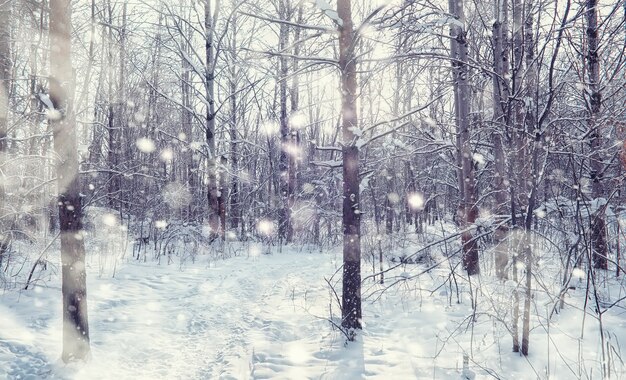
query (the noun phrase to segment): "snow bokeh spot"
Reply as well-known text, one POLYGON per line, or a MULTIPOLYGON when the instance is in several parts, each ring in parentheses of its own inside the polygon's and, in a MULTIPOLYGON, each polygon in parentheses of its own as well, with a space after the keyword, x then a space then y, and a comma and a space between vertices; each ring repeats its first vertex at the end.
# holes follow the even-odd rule
POLYGON ((277 227, 275 222, 271 220, 267 219, 261 219, 257 224, 257 230, 259 234, 264 235, 268 237, 272 236, 275 232, 277 227))
POLYGON ((47 109, 45 113, 46 113, 46 118, 50 121, 60 121, 63 117, 62 113, 59 110, 55 109, 47 109))
POLYGON ((143 153, 151 153, 155 151, 156 149, 156 145, 151 139, 143 137, 136 140, 136 145, 139 150, 143 153))
POLYGON ((118 223, 118 219, 115 215, 111 213, 107 213, 102 216, 102 221, 104 224, 105 225, 109 227, 115 227, 118 223))
POLYGON ((274 121, 266 121, 262 123, 261 128, 262 133, 268 136, 276 135, 280 131, 280 127, 278 123, 274 121))
POLYGON ((307 124, 307 120, 306 116, 303 112, 299 111, 295 111, 297 112, 292 113, 289 118, 289 124, 291 128, 295 129, 299 129, 304 128, 307 124))
POLYGON ((397 193, 393 192, 388 194, 387 197, 390 203, 395 204, 399 203, 400 201, 400 197, 397 193))
POLYGON ((174 154, 173 150, 169 148, 166 148, 162 150, 160 156, 161 160, 167 162, 173 160, 174 156, 174 154))
POLYGON ((580 268, 574 268, 574 269, 572 272, 572 277, 574 278, 581 279, 585 278, 586 275, 584 271, 580 268))
POLYGON ((425 203, 423 195, 419 193, 415 192, 413 193, 408 194, 407 199, 408 204, 410 208, 414 211, 418 211, 423 209, 424 207, 424 203, 425 203))

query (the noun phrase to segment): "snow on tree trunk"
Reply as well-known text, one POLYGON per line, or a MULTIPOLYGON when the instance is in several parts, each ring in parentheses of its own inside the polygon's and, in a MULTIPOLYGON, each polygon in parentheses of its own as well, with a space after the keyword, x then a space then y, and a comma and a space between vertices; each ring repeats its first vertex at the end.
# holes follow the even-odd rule
MULTIPOLYGON (((232 15, 231 26, 230 55, 229 76, 230 108, 230 126, 229 130, 230 144, 230 170, 232 174, 230 177, 230 188, 229 207, 230 227, 237 230, 240 224, 241 212, 239 200, 239 193, 240 187, 238 174, 239 170, 238 135, 238 119, 237 115, 238 109, 237 94, 238 90, 237 43, 238 24, 237 19, 237 13, 232 15)), ((233 9, 236 5, 236 0, 232 0, 233 9)))
MULTIPOLYGON (((0 4, 0 168, 5 166, 8 143, 7 139, 9 100, 9 96, 11 73, 11 46, 10 41, 11 35, 10 26, 11 2, 7 1, 0 4)), ((0 253, 0 268, 1 270, 3 258, 8 248, 10 235, 7 232, 8 228, 6 219, 3 218, 0 222, 0 253)), ((0 215, 6 215, 5 205, 6 201, 4 173, 0 178, 0 215)))
POLYGON ((53 127, 54 139, 54 150, 58 157, 57 170, 58 201, 61 242, 63 316, 63 347, 62 360, 66 362, 87 358, 90 351, 86 290, 85 253, 82 226, 82 208, 78 174, 79 170, 75 125, 75 119, 70 97, 73 92, 73 72, 71 60, 71 9, 70 0, 50 0, 50 7, 50 80, 50 96, 54 109, 49 112, 49 121, 53 127))
POLYGON ((521 351, 526 357, 529 353, 530 315, 532 292, 533 252, 531 239, 532 223, 537 202, 538 184, 540 173, 539 162, 539 155, 543 150, 541 134, 535 110, 537 101, 537 67, 535 63, 535 49, 533 29, 532 1, 527 1, 524 28, 524 46, 526 65, 525 104, 525 121, 526 125, 525 144, 531 156, 529 183, 530 187, 528 196, 524 227, 524 244, 523 248, 525 265, 525 296, 522 323, 522 340, 521 351))
MULTIPOLYGON (((291 206, 290 204, 293 194, 293 189, 291 181, 291 177, 292 168, 290 164, 290 157, 293 153, 291 134, 288 117, 287 89, 289 72, 288 61, 287 57, 281 56, 279 59, 279 100, 280 108, 279 113, 281 145, 278 169, 279 169, 280 195, 279 226, 279 237, 283 242, 290 243, 292 235, 291 206)), ((289 42, 289 28, 287 24, 281 22, 279 33, 279 51, 284 54, 289 42)), ((279 1, 279 17, 286 20, 289 18, 288 11, 285 0, 279 1)))
POLYGON ((219 9, 219 0, 215 2, 216 6, 215 15, 213 13, 211 5, 212 0, 206 0, 204 10, 204 24, 206 37, 205 44, 205 67, 206 71, 205 76, 205 86, 207 102, 205 133, 206 141, 208 148, 208 185, 207 193, 209 209, 209 226, 213 237, 223 236, 224 231, 221 231, 220 214, 218 167, 216 147, 215 124, 216 111, 215 108, 215 62, 214 45, 213 47, 215 33, 214 28, 214 19, 216 19, 219 9))
POLYGON ((461 229, 462 227, 463 266, 469 275, 479 274, 480 270, 478 252, 478 242, 474 237, 471 229, 478 215, 476 189, 473 159, 470 143, 470 115, 471 87, 469 81, 468 50, 468 42, 466 38, 464 8, 463 1, 449 0, 450 13, 459 21, 452 24, 451 52, 454 84, 456 88, 455 95, 455 106, 457 118, 457 130, 459 142, 459 152, 461 164, 461 180, 463 188, 460 209, 460 214, 462 218, 461 229))
MULTIPOLYGON (((604 197, 603 179, 602 142, 602 132, 598 120, 601 108, 602 98, 599 81, 600 80, 599 55, 597 4, 597 0, 586 0, 587 40, 587 52, 586 61, 589 80, 585 95, 587 102, 588 113, 587 124, 591 139, 590 174, 592 185, 592 199, 599 199, 604 197)), ((592 215, 591 239, 593 254, 593 267, 599 269, 608 269, 607 250, 605 213, 606 207, 599 207, 592 215)))
MULTIPOLYGON (((499 0, 494 2, 493 40, 494 59, 493 63, 494 73, 492 77, 493 92, 494 126, 495 130, 492 139, 493 143, 495 175, 495 199, 496 203, 495 210, 497 214, 502 217, 508 214, 507 206, 508 202, 507 178, 505 146, 504 137, 510 124, 507 110, 509 84, 507 79, 508 71, 508 44, 506 40, 508 31, 506 14, 508 4, 508 0, 499 0)), ((494 236, 496 245, 495 253, 496 276, 502 280, 507 278, 506 268, 509 261, 509 255, 506 243, 506 239, 508 232, 508 225, 503 223, 497 227, 494 236)))

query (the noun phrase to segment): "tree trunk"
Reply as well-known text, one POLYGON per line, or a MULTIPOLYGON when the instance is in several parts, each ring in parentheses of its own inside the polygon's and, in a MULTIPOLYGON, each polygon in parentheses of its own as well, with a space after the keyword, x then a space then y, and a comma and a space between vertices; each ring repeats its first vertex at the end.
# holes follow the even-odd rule
MULTIPOLYGON (((492 28, 494 57, 493 67, 494 71, 493 77, 493 102, 495 130, 493 134, 493 145, 495 164, 495 193, 496 209, 498 216, 505 217, 508 211, 507 204, 507 168, 504 140, 509 124, 509 119, 506 110, 508 99, 508 84, 506 78, 508 70, 507 22, 506 18, 507 0, 496 0, 494 4, 495 21, 492 28)), ((505 224, 501 224, 496 229, 494 235, 495 245, 495 264, 497 277, 504 280, 508 278, 506 269, 509 259, 508 250, 506 244, 506 239, 509 227, 505 224)))
POLYGON ((608 269, 605 214, 606 207, 598 201, 604 197, 603 183, 602 141, 602 133, 598 119, 600 113, 602 100, 599 82, 600 77, 599 73, 597 0, 586 0, 587 42, 588 49, 586 59, 589 81, 588 88, 585 92, 585 96, 588 100, 588 117, 587 121, 591 139, 590 176, 592 184, 592 197, 597 207, 591 216, 591 239, 593 254, 593 267, 599 269, 608 269))
MULTIPOLYGON (((0 215, 7 215, 6 205, 6 197, 4 173, 8 144, 8 122, 9 100, 9 93, 12 67, 11 56, 11 32, 10 28, 11 12, 11 1, 0 3, 0 168, 3 168, 0 178, 0 215)), ((7 251, 10 241, 10 234, 5 234, 8 228, 7 220, 3 218, 0 222, 0 254, 0 271, 2 266, 2 262, 7 251)))
MULTIPOLYGON (((522 68, 523 63, 522 56, 523 49, 522 22, 522 0, 513 0, 512 4, 513 18, 513 25, 512 29, 513 37, 512 86, 511 97, 516 99, 509 102, 509 114, 513 124, 513 140, 511 144, 512 159, 509 165, 510 183, 510 198, 512 223, 518 235, 523 233, 517 227, 517 210, 523 209, 523 204, 520 204, 520 200, 525 194, 526 177, 521 174, 524 170, 523 143, 524 136, 522 123, 523 119, 523 108, 520 103, 521 94, 522 68)), ((524 243, 517 242, 512 262, 513 280, 516 285, 513 294, 512 321, 511 325, 513 345, 512 352, 519 352, 520 348, 519 337, 519 316, 520 312, 519 303, 519 271, 517 267, 518 255, 520 245, 524 248, 524 243)), ((517 238, 524 239, 523 235, 517 238)))
MULTIPOLYGON (((279 161, 280 200, 279 223, 279 238, 286 243, 290 242, 292 234, 292 229, 290 200, 292 196, 292 191, 290 177, 290 157, 293 153, 291 138, 291 134, 288 117, 287 100, 288 60, 282 55, 279 59, 280 66, 279 79, 279 114, 281 145, 279 161)), ((279 33, 279 50, 282 54, 287 47, 289 42, 289 32, 288 25, 281 23, 279 33)), ((288 19, 288 12, 285 0, 279 1, 279 18, 288 19)))
POLYGON ((458 1, 449 0, 450 13, 460 22, 452 26, 451 52, 453 61, 453 72, 454 86, 456 86, 455 106, 457 117, 457 125, 459 140, 461 167, 461 180, 463 184, 463 196, 461 200, 462 233, 463 261, 463 266, 469 275, 480 274, 478 251, 478 244, 472 233, 471 229, 478 215, 476 190, 473 163, 473 157, 470 144, 470 113, 471 91, 469 80, 468 51, 468 42, 466 38, 464 8, 463 0, 458 1))
MULTIPOLYGON (((291 215, 295 206, 298 182, 297 174, 298 172, 298 165, 300 157, 300 132, 292 127, 290 135, 290 142, 291 146, 288 164, 288 178, 289 190, 288 205, 291 215)), ((292 84, 290 92, 291 108, 292 114, 297 114, 299 107, 299 76, 298 72, 299 66, 297 57, 292 60, 292 84)), ((299 57, 301 48, 300 38, 301 32, 301 28, 295 28, 294 37, 294 56, 299 57)), ((294 228, 293 227, 293 221, 290 221, 290 226, 287 231, 287 241, 293 241, 294 228)), ((297 23, 304 24, 303 13, 303 9, 302 5, 298 5, 298 14, 297 23)))
POLYGON ((107 111, 108 153, 107 158, 109 171, 107 180, 108 186, 108 200, 109 206, 113 209, 121 209, 120 204, 121 181, 120 174, 116 173, 119 169, 120 152, 119 123, 116 119, 121 116, 116 111, 115 105, 116 99, 114 91, 115 78, 114 61, 113 56, 114 52, 112 18, 113 9, 110 1, 107 1, 108 25, 106 25, 108 36, 107 52, 108 56, 108 106, 107 111))
MULTIPOLYGON (((231 228, 237 230, 239 226, 241 215, 239 200, 239 179, 238 175, 239 167, 238 146, 237 141, 238 137, 237 128, 237 82, 238 78, 237 63, 237 13, 234 13, 231 23, 232 37, 231 41, 230 86, 230 142, 230 160, 231 164, 230 168, 231 172, 230 198, 230 208, 229 215, 231 228)), ((233 7, 236 7, 236 1, 232 0, 233 7)))
POLYGON ((220 156, 220 164, 218 170, 218 181, 219 185, 218 196, 218 205, 220 225, 220 238, 224 241, 226 237, 226 203, 228 196, 228 182, 227 171, 226 169, 228 164, 226 156, 220 156))
POLYGON ((535 50, 533 28, 532 0, 526 2, 526 11, 524 27, 524 49, 526 56, 525 113, 524 119, 526 123, 525 145, 532 155, 531 159, 530 176, 521 179, 531 183, 527 201, 527 209, 525 214, 523 256, 525 263, 525 295, 523 317, 521 354, 527 356, 529 352, 530 314, 532 291, 533 249, 531 240, 532 222, 537 201, 537 196, 539 176, 539 153, 543 151, 540 130, 538 124, 536 108, 538 99, 537 92, 537 68, 535 62, 535 50))
POLYGON ((82 228, 82 208, 79 184, 79 167, 77 150, 74 111, 68 94, 73 94, 73 73, 71 59, 71 11, 70 0, 50 0, 50 45, 54 47, 50 52, 50 96, 55 109, 49 120, 53 128, 54 138, 54 150, 58 157, 57 171, 59 216, 61 240, 63 315, 63 349, 62 358, 64 362, 86 359, 90 350, 86 290, 85 251, 82 228))
MULTIPOLYGON (((193 107, 191 100, 191 66, 187 58, 191 56, 191 48, 188 44, 192 37, 188 30, 184 30, 181 25, 181 48, 185 55, 182 59, 181 92, 181 100, 182 104, 181 115, 182 132, 185 134, 187 143, 193 142, 192 125, 193 116, 191 111, 193 107)), ((181 181, 193 194, 195 191, 191 171, 193 163, 193 150, 188 147, 182 155, 181 165, 183 166, 182 171, 181 181)), ((193 202, 191 202, 180 209, 182 216, 188 220, 193 219, 193 202)))
POLYGON ((207 102, 205 134, 208 151, 208 183, 207 193, 209 209, 209 226, 211 230, 212 237, 215 238, 222 235, 221 231, 219 198, 218 169, 216 146, 215 125, 215 119, 216 115, 214 90, 215 86, 215 76, 214 47, 213 45, 215 33, 214 28, 214 21, 217 17, 219 10, 219 0, 215 2, 216 8, 214 16, 211 5, 212 0, 205 0, 204 18, 206 38, 205 44, 206 72, 205 85, 207 102))
POLYGON ((361 329, 361 272, 360 263, 361 259, 360 238, 359 169, 359 149, 356 144, 354 130, 358 127, 357 108, 357 77, 354 47, 354 34, 350 0, 337 0, 337 13, 342 22, 340 27, 339 46, 342 90, 343 178, 343 280, 342 307, 342 326, 348 330, 361 329))

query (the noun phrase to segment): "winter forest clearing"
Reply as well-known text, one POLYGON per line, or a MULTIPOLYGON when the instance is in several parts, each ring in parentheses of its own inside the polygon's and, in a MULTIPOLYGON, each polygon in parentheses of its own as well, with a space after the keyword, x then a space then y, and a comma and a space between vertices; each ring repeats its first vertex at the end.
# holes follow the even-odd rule
POLYGON ((626 379, 626 286, 624 282, 626 131, 626 1, 603 0, 0 0, 0 379, 360 379, 626 379))

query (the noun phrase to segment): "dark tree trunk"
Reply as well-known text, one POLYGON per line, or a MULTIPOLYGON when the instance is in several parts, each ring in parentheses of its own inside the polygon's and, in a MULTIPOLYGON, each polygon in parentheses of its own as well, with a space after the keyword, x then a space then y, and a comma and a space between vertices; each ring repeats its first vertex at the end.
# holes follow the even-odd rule
POLYGON ((218 198, 220 226, 220 236, 222 240, 225 240, 226 234, 226 204, 228 197, 228 180, 226 168, 228 163, 226 157, 222 156, 220 159, 220 166, 218 172, 219 189, 218 198))
MULTIPOLYGON (((188 27, 186 31, 182 26, 181 35, 181 49, 186 54, 182 59, 181 92, 181 101, 182 105, 181 114, 181 118, 182 132, 185 134, 187 142, 193 142, 192 119, 193 121, 191 94, 191 67, 187 57, 191 56, 191 48, 189 42, 192 37, 188 27)), ((196 190, 194 185, 192 172, 193 158, 193 149, 186 149, 185 153, 181 153, 182 157, 181 163, 182 167, 180 181, 195 195, 196 190)), ((190 220, 194 219, 193 210, 194 202, 191 202, 180 209, 183 218, 190 220)), ((196 199, 193 195, 191 199, 196 199)))
MULTIPOLYGON (((229 132, 230 136, 230 146, 231 178, 229 203, 229 215, 231 228, 237 230, 239 226, 241 215, 239 200, 239 190, 240 190, 238 173, 239 169, 238 145, 237 140, 238 139, 237 126, 238 121, 237 116, 237 87, 238 73, 236 59, 237 61, 237 14, 234 13, 231 23, 232 37, 231 41, 230 88, 230 128, 229 132)), ((233 7, 236 7, 236 1, 232 0, 233 7)))
MULTIPOLYGON (((281 145, 279 161, 280 200, 279 223, 279 236, 282 241, 289 243, 291 239, 292 233, 291 210, 290 203, 292 196, 290 157, 293 153, 291 138, 291 132, 288 119, 287 100, 288 61, 287 58, 281 56, 279 60, 280 61, 279 84, 279 103, 280 109, 279 114, 281 145)), ((279 51, 284 52, 288 45, 289 35, 288 25, 281 23, 279 34, 279 51)), ((288 19, 288 12, 285 0, 281 0, 279 4, 279 17, 288 19)))
POLYGON ((61 240, 63 316, 63 349, 62 358, 64 362, 86 359, 89 353, 89 330, 88 326, 85 260, 85 252, 82 228, 82 208, 78 177, 79 168, 77 150, 74 113, 69 95, 73 93, 73 73, 71 61, 71 11, 70 0, 50 0, 50 44, 56 48, 50 51, 50 97, 57 113, 50 118, 54 136, 54 150, 58 157, 57 171, 59 216, 61 240))
POLYGON ((468 42, 466 38, 466 30, 458 25, 464 25, 465 21, 463 1, 449 0, 450 13, 460 22, 452 26, 451 53, 453 60, 453 75, 455 90, 455 105, 457 121, 458 144, 461 168, 459 181, 462 186, 462 196, 459 209, 462 220, 461 227, 463 231, 461 238, 463 250, 463 266, 469 275, 480 274, 478 250, 478 244, 472 233, 471 229, 478 215, 474 168, 470 142, 470 113, 471 91, 469 80, 468 49, 468 42))
MULTIPOLYGON (((300 149, 300 132, 292 127, 290 135, 290 142, 291 146, 288 163, 289 167, 288 172, 288 179, 289 189, 288 206, 291 214, 295 208, 298 180, 298 168, 300 149)), ((292 63, 293 83, 290 91, 291 109, 292 114, 297 114, 299 107, 299 76, 298 72, 299 68, 298 59, 294 58, 292 63)), ((300 56, 301 45, 298 41, 300 40, 301 28, 296 28, 294 35, 294 56, 300 56)), ((294 229, 292 220, 287 230, 287 241, 293 241, 294 229)), ((301 24, 304 22, 303 17, 303 9, 302 5, 298 5, 298 15, 297 22, 301 24)))
POLYGON ((592 215, 591 238, 593 253, 593 267, 599 269, 608 269, 607 248, 606 238, 605 207, 598 202, 604 195, 603 182, 603 166, 601 150, 602 146, 602 132, 598 120, 601 108, 602 98, 599 82, 600 78, 598 48, 599 50, 598 33, 597 0, 586 0, 587 40, 588 49, 586 59, 589 82, 588 90, 585 90, 585 95, 588 99, 588 127, 591 139, 590 176, 592 184, 592 197, 596 202, 597 208, 592 215))
POLYGON ((523 355, 527 356, 529 352, 530 316, 530 308, 532 292, 533 251, 530 239, 534 212, 537 202, 538 183, 540 174, 539 161, 539 153, 543 151, 541 137, 535 108, 538 100, 536 95, 537 89, 537 68, 535 64, 535 49, 533 33, 533 25, 532 0, 527 2, 524 28, 525 38, 526 70, 526 99, 533 99, 525 104, 526 140, 525 144, 531 153, 530 176, 530 191, 528 195, 524 227, 524 253, 523 257, 525 261, 525 298, 524 302, 521 351, 523 355))
POLYGON ((357 78, 354 48, 354 35, 350 0, 337 0, 337 11, 341 21, 339 43, 342 90, 342 100, 343 164, 343 280, 342 307, 342 326, 350 330, 361 329, 361 272, 360 263, 361 259, 360 238, 359 169, 359 151, 353 131, 358 127, 357 108, 357 78))
POLYGON ((213 43, 215 34, 214 27, 214 18, 216 18, 219 11, 219 0, 215 2, 217 8, 214 16, 211 5, 212 0, 205 0, 205 17, 204 22, 206 36, 205 47, 206 70, 205 77, 205 86, 207 102, 205 133, 206 142, 208 147, 208 183, 207 194, 209 209, 209 225, 213 239, 222 235, 221 229, 220 216, 218 170, 215 129, 215 116, 216 118, 214 87, 215 89, 215 56, 213 43))

